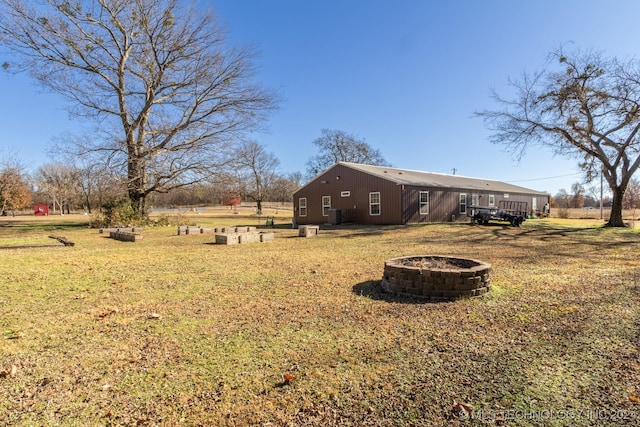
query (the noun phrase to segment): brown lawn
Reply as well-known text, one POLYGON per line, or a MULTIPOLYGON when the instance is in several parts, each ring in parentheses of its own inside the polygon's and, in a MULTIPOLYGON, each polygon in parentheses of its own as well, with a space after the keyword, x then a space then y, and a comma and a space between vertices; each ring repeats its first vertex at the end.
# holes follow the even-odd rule
MULTIPOLYGON (((633 229, 602 229, 598 220, 574 219, 529 220, 520 229, 501 225, 437 224, 396 227, 323 226, 318 237, 300 238, 287 222, 291 212, 277 212, 274 242, 227 246, 213 244, 213 234, 178 236, 176 226, 145 228, 142 242, 118 242, 86 227, 87 216, 36 218, 29 216, 0 219, 0 246, 46 240, 49 234, 64 235, 76 246, 0 249, 0 346, 0 425, 87 425, 358 426, 541 425, 640 425, 640 260, 639 233, 633 229), (492 292, 483 298, 437 303, 384 294, 379 286, 385 259, 408 255, 445 255, 483 260, 492 264, 492 292)), ((182 220, 209 227, 228 225, 260 225, 264 221, 247 212, 210 211, 182 216, 182 220)))

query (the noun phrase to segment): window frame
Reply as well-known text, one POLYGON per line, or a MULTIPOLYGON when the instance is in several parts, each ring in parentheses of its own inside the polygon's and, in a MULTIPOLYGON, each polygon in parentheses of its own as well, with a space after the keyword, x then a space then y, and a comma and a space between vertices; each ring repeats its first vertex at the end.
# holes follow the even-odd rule
POLYGON ((322 216, 324 216, 328 217, 328 212, 330 208, 331 210, 331 196, 325 195, 323 196, 322 197, 322 216), (325 200, 328 200, 328 204, 325 204, 325 200))
POLYGON ((467 212, 467 194, 465 193, 460 193, 459 196, 459 213, 462 214, 466 214, 467 212))
POLYGON ((381 214, 381 196, 380 192, 369 192, 369 215, 372 216, 380 216, 381 214), (373 196, 377 196, 377 201, 372 200, 373 196), (374 206, 378 207, 377 208, 377 212, 378 213, 374 212, 374 206))
POLYGON ((419 194, 419 214, 422 215, 428 215, 429 213, 429 191, 420 191, 419 194), (422 196, 426 194, 426 203, 425 200, 424 202, 422 196), (426 205, 426 211, 423 210, 426 205))
POLYGON ((307 215, 307 198, 305 197, 301 197, 303 198, 299 198, 298 205, 298 213, 300 217, 306 217, 307 215))
POLYGON ((493 194, 489 194, 488 197, 488 206, 492 207, 495 206, 495 195, 493 194))

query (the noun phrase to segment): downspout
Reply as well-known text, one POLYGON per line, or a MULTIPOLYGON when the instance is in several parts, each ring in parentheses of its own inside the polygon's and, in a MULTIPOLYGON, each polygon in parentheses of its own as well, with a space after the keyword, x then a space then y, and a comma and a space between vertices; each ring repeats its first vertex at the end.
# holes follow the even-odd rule
POLYGON ((406 213, 405 212, 407 211, 405 205, 405 186, 403 183, 401 186, 401 215, 402 225, 406 225, 408 221, 406 217, 406 213))

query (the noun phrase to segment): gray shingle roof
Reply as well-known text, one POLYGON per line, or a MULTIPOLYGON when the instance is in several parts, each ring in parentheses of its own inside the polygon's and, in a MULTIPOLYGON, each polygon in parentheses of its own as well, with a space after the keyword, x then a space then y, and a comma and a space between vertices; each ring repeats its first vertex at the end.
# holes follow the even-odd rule
POLYGON ((447 188, 456 188, 470 190, 478 190, 493 191, 503 193, 518 193, 542 195, 548 195, 546 193, 499 181, 468 177, 463 176, 419 171, 380 166, 376 166, 346 162, 337 163, 399 184, 447 188))

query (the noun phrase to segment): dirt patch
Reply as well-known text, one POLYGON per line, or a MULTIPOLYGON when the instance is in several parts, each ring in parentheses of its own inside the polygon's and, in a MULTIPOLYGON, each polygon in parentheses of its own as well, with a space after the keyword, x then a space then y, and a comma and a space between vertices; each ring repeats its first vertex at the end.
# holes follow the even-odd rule
POLYGON ((407 258, 399 261, 399 265, 414 267, 418 267, 422 269, 449 269, 470 268, 478 266, 478 263, 472 260, 464 259, 441 257, 418 257, 414 258, 407 258))

